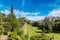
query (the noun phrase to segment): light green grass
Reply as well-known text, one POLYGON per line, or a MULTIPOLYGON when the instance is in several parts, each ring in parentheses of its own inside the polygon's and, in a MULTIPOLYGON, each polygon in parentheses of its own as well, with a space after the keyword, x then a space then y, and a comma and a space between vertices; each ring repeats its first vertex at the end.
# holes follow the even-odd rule
MULTIPOLYGON (((29 28, 27 29, 28 30, 24 32, 27 32, 29 37, 38 35, 42 35, 40 34, 42 33, 36 33, 36 31, 40 31, 41 32, 41 30, 40 30, 36 27, 30 26, 32 25, 25 24, 25 27, 29 28)), ((54 37, 54 40, 60 40, 60 34, 56 33, 45 33, 45 36, 46 34, 49 38, 54 37)))
POLYGON ((56 33, 50 33, 45 35, 48 35, 46 36, 52 37, 53 35, 54 39, 55 40, 60 40, 60 34, 56 33))

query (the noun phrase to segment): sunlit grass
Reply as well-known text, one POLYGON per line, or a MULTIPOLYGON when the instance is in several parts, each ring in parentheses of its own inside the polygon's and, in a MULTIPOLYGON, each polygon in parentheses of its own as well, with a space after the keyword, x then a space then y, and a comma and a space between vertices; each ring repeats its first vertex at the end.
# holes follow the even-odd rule
MULTIPOLYGON (((29 38, 30 37, 38 35, 41 35, 41 33, 36 33, 36 31, 42 31, 37 29, 39 28, 35 27, 31 27, 33 26, 26 24, 25 23, 24 28, 25 26, 24 33, 28 33, 29 38), (28 28, 28 29, 27 30, 27 28, 28 28)), ((56 33, 45 33, 49 38, 54 37, 54 40, 60 40, 60 34, 56 33)))
POLYGON ((24 26, 24 34, 28 34, 29 36, 29 37, 37 35, 38 33, 35 32, 38 31, 42 31, 37 28, 39 27, 34 27, 26 23, 24 26))
POLYGON ((60 34, 56 33, 50 33, 45 35, 48 35, 46 36, 52 37, 53 35, 54 39, 55 40, 60 40, 60 34))

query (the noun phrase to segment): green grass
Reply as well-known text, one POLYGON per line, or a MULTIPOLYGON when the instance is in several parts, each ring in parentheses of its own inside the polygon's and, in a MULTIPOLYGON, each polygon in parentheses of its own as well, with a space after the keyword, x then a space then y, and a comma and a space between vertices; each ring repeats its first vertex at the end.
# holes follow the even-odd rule
POLYGON ((32 25, 25 24, 24 26, 25 30, 24 28, 24 33, 26 33, 27 32, 30 37, 33 36, 37 35, 38 33, 35 32, 38 31, 42 31, 37 29, 39 28, 35 27, 31 26, 32 25))
MULTIPOLYGON (((41 35, 41 33, 35 33, 37 32, 35 31, 40 31, 41 32, 41 30, 40 30, 36 27, 30 26, 32 25, 25 24, 24 27, 26 28, 25 31, 26 32, 28 32, 29 39, 31 36, 41 35), (28 28, 28 29, 27 30, 27 28, 28 28)), ((60 34, 56 33, 46 33, 44 34, 48 36, 46 37, 52 38, 50 37, 54 37, 54 40, 60 40, 60 34)))
POLYGON ((45 35, 48 35, 46 36, 52 37, 53 35, 54 39, 55 40, 60 40, 60 34, 56 33, 50 33, 45 35))
POLYGON ((36 33, 36 31, 41 31, 37 29, 39 28, 35 27, 34 27, 26 23, 25 22, 24 28, 24 32, 23 30, 25 36, 26 33, 28 36, 28 40, 29 40, 30 37, 35 36, 39 33, 36 33))

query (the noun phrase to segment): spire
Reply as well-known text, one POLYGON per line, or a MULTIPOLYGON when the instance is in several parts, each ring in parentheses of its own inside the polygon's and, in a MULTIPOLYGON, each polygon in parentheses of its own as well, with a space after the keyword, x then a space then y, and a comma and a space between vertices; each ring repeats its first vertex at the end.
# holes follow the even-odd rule
POLYGON ((13 13, 13 6, 11 6, 11 13, 13 13))

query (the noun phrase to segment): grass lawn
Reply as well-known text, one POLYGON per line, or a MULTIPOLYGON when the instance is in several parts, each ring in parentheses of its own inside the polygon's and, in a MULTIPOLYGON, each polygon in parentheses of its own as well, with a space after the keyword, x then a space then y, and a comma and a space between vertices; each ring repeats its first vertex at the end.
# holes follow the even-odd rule
MULTIPOLYGON (((28 32, 29 39, 31 36, 41 35, 41 33, 36 33, 36 31, 42 31, 40 30, 36 27, 32 27, 31 25, 25 24, 24 27, 25 27, 24 32, 27 33, 28 32), (28 29, 27 30, 27 28, 28 28, 28 29)), ((44 35, 47 35, 50 39, 50 37, 54 37, 54 40, 60 40, 60 34, 56 33, 47 33, 44 35)))
POLYGON ((53 35, 54 39, 55 40, 60 40, 60 34, 56 33, 50 33, 45 35, 48 35, 46 36, 52 37, 53 35))

